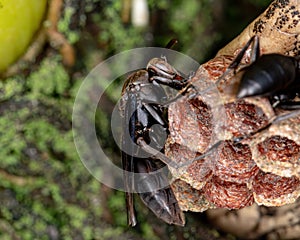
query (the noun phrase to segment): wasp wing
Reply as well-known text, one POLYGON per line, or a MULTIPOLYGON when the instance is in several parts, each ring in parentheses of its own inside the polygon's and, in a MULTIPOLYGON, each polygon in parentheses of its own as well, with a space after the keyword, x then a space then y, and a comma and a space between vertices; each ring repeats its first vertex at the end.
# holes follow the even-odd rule
POLYGON ((135 226, 137 223, 135 211, 134 206, 134 198, 133 194, 134 186, 134 157, 134 138, 133 140, 134 135, 136 118, 137 117, 135 112, 136 106, 136 101, 132 98, 131 94, 125 93, 128 98, 123 110, 124 110, 123 114, 122 131, 123 131, 122 136, 122 158, 123 174, 125 194, 127 213, 127 220, 129 226, 135 226), (128 136, 128 130, 130 138, 128 139, 124 136, 128 136), (134 114, 131 116, 132 111, 134 114))
POLYGON ((169 224, 173 224, 183 226, 185 223, 184 215, 180 208, 174 193, 169 185, 168 174, 168 170, 163 163, 155 159, 143 159, 143 161, 136 162, 136 167, 139 172, 150 173, 146 175, 141 179, 136 187, 140 193, 139 194, 140 198, 144 203, 156 216, 164 221, 169 224), (160 186, 167 186, 161 189, 160 186), (155 174, 151 174, 151 172, 156 172, 155 174))

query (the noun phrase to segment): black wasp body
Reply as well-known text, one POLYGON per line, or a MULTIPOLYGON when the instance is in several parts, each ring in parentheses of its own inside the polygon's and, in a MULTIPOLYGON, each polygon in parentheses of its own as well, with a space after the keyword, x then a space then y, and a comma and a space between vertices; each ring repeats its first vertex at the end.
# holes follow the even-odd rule
POLYGON ((175 196, 168 182, 168 172, 164 171, 159 174, 147 174, 137 181, 131 173, 151 173, 162 169, 168 161, 163 149, 168 132, 168 124, 166 118, 166 113, 167 109, 163 104, 169 99, 162 85, 165 85, 177 90, 183 89, 187 84, 187 80, 180 75, 175 69, 164 60, 159 58, 155 58, 150 60, 145 70, 140 70, 129 76, 123 87, 122 94, 123 103, 121 109, 123 117, 123 136, 128 130, 130 139, 122 138, 122 161, 124 172, 124 179, 126 194, 126 202, 129 225, 133 226, 137 224, 135 213, 133 199, 133 192, 138 192, 141 199, 149 209, 151 209, 157 217, 170 224, 184 225, 184 216, 179 206, 175 196), (165 186, 163 189, 157 186, 165 186))
POLYGON ((249 66, 242 69, 244 72, 242 76, 237 95, 238 98, 254 96, 268 96, 275 107, 276 106, 288 109, 300 108, 299 102, 292 101, 300 92, 300 68, 299 57, 292 57, 274 53, 264 55, 260 56, 259 40, 257 36, 253 36, 248 42, 229 67, 229 68, 238 68, 237 67, 250 44, 252 43, 252 62, 249 66))

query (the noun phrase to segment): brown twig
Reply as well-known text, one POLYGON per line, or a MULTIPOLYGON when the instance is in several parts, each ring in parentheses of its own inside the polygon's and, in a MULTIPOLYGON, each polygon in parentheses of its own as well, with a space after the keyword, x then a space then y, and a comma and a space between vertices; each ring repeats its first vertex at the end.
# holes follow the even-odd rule
POLYGON ((21 187, 30 184, 32 184, 37 181, 37 179, 32 177, 25 177, 13 175, 7 172, 2 169, 0 169, 0 178, 4 179, 16 185, 21 187))
POLYGON ((47 18, 48 26, 46 32, 47 30, 47 35, 51 46, 59 50, 63 58, 63 64, 68 67, 72 67, 74 65, 75 61, 75 51, 71 44, 68 41, 63 34, 60 33, 57 28, 58 23, 61 16, 61 11, 63 4, 63 0, 52 0, 50 3, 47 18))

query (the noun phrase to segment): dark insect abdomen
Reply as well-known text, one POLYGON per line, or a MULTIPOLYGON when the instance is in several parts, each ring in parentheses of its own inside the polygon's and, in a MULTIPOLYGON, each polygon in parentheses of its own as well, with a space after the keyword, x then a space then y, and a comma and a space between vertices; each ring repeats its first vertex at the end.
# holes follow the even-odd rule
POLYGON ((253 64, 246 68, 240 84, 238 94, 237 94, 239 98, 248 96, 261 95, 271 95, 279 91, 284 89, 294 81, 296 74, 294 59, 290 57, 282 55, 276 54, 270 54, 262 56, 253 64))

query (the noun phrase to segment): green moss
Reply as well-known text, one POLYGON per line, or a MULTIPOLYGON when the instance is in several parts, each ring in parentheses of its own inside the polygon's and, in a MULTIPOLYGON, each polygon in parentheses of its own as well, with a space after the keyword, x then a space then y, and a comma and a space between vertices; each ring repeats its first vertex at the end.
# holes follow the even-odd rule
POLYGON ((121 216, 120 212, 124 212, 125 210, 124 202, 125 204, 124 197, 124 193, 122 192, 116 192, 113 197, 109 199, 108 206, 110 207, 110 211, 111 211, 114 217, 117 226, 126 226, 127 224, 127 218, 126 214, 122 214, 121 216))
POLYGON ((152 227, 148 224, 142 224, 141 228, 144 236, 146 236, 145 240, 146 239, 151 240, 159 240, 159 239, 155 234, 152 227))
MULTIPOLYGON (((14 230, 15 234, 23 239, 50 239, 49 229, 61 239, 73 239, 80 235, 86 239, 90 239, 94 232, 100 231, 101 206, 96 204, 92 205, 86 203, 92 199, 99 199, 100 184, 89 174, 80 161, 74 145, 71 124, 71 116, 73 99, 65 95, 69 89, 69 77, 62 64, 59 56, 54 55, 44 60, 36 71, 27 78, 20 76, 1 82, 2 92, 2 98, 5 104, 0 106, 3 115, 0 119, 0 159, 0 166, 6 173, 0 173, 0 187, 0 199, 10 204, 1 204, 0 217, 14 230), (5 200, 4 195, 8 190, 9 194, 5 200), (92 221, 87 219, 99 219, 92 221)), ((4 239, 5 235, 0 235, 4 239)))
POLYGON ((107 228, 102 234, 102 239, 119 239, 123 232, 122 228, 107 228))
POLYGON ((78 31, 72 31, 70 28, 72 17, 75 13, 76 15, 76 9, 70 6, 69 6, 65 8, 62 18, 60 18, 60 20, 57 27, 58 27, 58 31, 65 35, 67 39, 70 44, 72 44, 76 43, 79 39, 80 36, 78 31))
POLYGON ((109 47, 108 52, 112 53, 113 52, 119 52, 137 47, 142 46, 144 41, 143 36, 145 29, 141 28, 136 28, 131 25, 124 26, 121 17, 121 6, 120 1, 114 1, 111 5, 106 7, 103 11, 103 15, 94 15, 94 21, 101 24, 101 32, 99 35, 99 40, 101 44, 105 44, 109 43, 109 47))
POLYGON ((16 96, 21 93, 21 92, 23 89, 22 83, 22 79, 19 77, 14 77, 16 78, 10 78, 5 80, 7 81, 0 81, 0 101, 4 101, 14 96, 16 96))
POLYGON ((21 157, 22 151, 26 145, 25 141, 22 139, 19 132, 20 124, 15 124, 16 119, 12 117, 8 116, 3 116, 5 117, 0 118, 0 128, 1 142, 0 155, 2 159, 0 163, 0 166, 3 168, 13 165, 16 165, 21 157))
POLYGON ((26 82, 28 88, 30 92, 30 96, 34 98, 40 97, 41 95, 52 96, 58 96, 63 95, 69 85, 69 77, 62 64, 60 63, 61 57, 57 56, 52 56, 54 57, 47 58, 42 62, 40 68, 36 71, 32 73, 29 77, 26 82))

